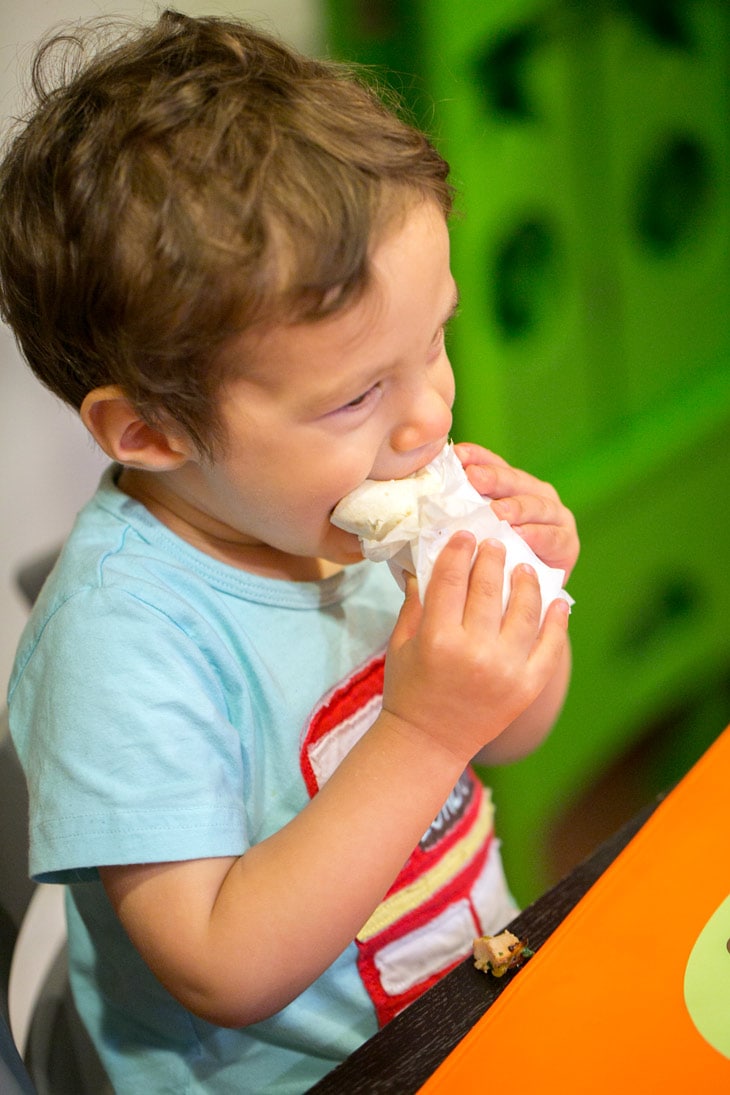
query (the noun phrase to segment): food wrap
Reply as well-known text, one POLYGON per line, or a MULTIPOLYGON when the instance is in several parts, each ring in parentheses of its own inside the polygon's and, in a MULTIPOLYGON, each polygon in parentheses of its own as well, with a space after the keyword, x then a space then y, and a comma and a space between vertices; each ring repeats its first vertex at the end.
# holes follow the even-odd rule
POLYGON ((490 537, 503 542, 506 549, 503 610, 507 607, 511 586, 511 572, 519 563, 529 563, 536 570, 542 599, 542 618, 550 603, 557 598, 574 603, 563 587, 566 572, 543 563, 509 523, 497 517, 489 503, 470 483, 452 445, 448 444, 430 464, 409 478, 387 481, 367 480, 342 499, 333 512, 331 522, 338 527, 358 535, 364 556, 372 561, 386 561, 402 589, 405 585, 404 570, 416 576, 421 600, 424 595, 437 557, 451 536, 459 530, 472 531, 478 543, 490 537))

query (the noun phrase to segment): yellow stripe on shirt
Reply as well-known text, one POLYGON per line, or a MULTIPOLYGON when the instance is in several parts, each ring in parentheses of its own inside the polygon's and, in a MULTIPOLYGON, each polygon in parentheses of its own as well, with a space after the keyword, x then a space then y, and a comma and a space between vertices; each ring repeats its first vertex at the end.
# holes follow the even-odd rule
POLYGON ((404 915, 425 902, 460 871, 484 844, 493 826, 494 809, 489 792, 485 790, 475 819, 469 831, 430 869, 412 883, 389 896, 377 907, 357 936, 358 941, 365 942, 397 921, 404 915))

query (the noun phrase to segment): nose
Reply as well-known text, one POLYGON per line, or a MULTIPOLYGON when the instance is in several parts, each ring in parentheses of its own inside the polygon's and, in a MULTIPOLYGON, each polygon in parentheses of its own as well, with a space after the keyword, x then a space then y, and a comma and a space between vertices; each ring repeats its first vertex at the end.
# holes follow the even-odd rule
POLYGON ((392 450, 399 454, 406 454, 447 437, 451 430, 452 418, 453 386, 436 385, 425 383, 415 391, 411 391, 404 399, 404 411, 391 433, 390 442, 392 450))

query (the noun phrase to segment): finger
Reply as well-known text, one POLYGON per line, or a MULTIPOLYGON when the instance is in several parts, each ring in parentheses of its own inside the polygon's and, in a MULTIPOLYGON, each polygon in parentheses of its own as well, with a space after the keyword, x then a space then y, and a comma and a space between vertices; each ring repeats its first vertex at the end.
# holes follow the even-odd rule
POLYGON ((574 530, 560 525, 535 525, 528 524, 515 527, 515 531, 521 536, 539 558, 548 565, 565 570, 567 575, 572 568, 577 557, 579 544, 577 536, 574 530))
POLYGON ((533 567, 528 564, 518 564, 511 573, 511 586, 509 599, 502 621, 502 634, 504 638, 517 644, 525 646, 534 644, 540 631, 540 623, 542 606, 540 589, 536 573, 533 567))
POLYGON ((555 599, 551 602, 546 611, 543 623, 543 630, 549 627, 554 627, 556 622, 560 631, 567 631, 571 609, 571 605, 563 597, 555 599))
POLYGON ((407 601, 418 600, 418 582, 416 576, 408 571, 403 571, 403 577, 405 589, 405 597, 407 601))
POLYGON ((506 469, 510 467, 502 457, 495 453, 478 445, 470 443, 459 443, 454 446, 454 452, 464 468, 467 478, 471 484, 480 494, 491 497, 490 491, 497 481, 497 469, 506 469))
POLYGON ((531 670, 548 681, 557 669, 566 647, 570 608, 567 602, 560 598, 551 603, 547 609, 538 641, 529 657, 531 670))
POLYGON ((479 544, 476 557, 470 575, 468 591, 464 612, 464 627, 482 632, 490 630, 499 631, 503 612, 504 565, 506 552, 504 544, 496 540, 488 539, 479 544))
POLYGON ((468 442, 462 442, 454 445, 454 451, 460 461, 465 468, 468 466, 478 466, 486 464, 494 464, 503 467, 509 467, 507 461, 498 454, 479 445, 468 442))
POLYGON ((461 531, 453 535, 441 551, 434 565, 424 598, 424 623, 435 621, 437 626, 446 623, 462 623, 471 567, 476 545, 475 538, 471 532, 461 531))
POLYGON ((393 634, 393 639, 397 645, 415 635, 419 625, 422 613, 422 606, 420 600, 417 580, 414 575, 404 572, 405 586, 405 597, 393 634))
POLYGON ((498 517, 514 526, 529 524, 547 524, 558 525, 568 522, 570 512, 562 504, 556 495, 528 493, 520 493, 496 499, 491 502, 491 508, 498 517))
POLYGON ((472 486, 483 496, 493 500, 526 494, 531 494, 557 498, 554 488, 526 472, 506 465, 495 464, 485 465, 470 465, 464 469, 468 479, 472 486))

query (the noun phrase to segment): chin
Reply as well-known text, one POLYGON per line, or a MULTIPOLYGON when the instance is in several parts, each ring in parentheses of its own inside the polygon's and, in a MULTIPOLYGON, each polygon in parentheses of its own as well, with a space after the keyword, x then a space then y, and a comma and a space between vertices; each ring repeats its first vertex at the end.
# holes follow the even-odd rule
POLYGON ((339 534, 336 538, 328 536, 323 546, 319 556, 329 562, 345 566, 353 565, 364 561, 359 540, 354 534, 343 532, 345 531, 332 529, 339 534))
POLYGON ((321 556, 325 561, 341 566, 350 566, 363 563, 365 561, 361 552, 332 551, 328 551, 321 556))

